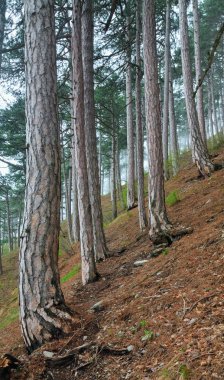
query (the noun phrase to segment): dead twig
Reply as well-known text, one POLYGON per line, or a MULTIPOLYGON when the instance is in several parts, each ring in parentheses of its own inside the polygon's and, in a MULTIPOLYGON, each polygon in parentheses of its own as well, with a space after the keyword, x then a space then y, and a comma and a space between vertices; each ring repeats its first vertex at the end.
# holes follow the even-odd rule
POLYGON ((214 293, 213 293, 209 295, 202 297, 199 299, 194 303, 193 304, 190 308, 185 310, 185 314, 183 315, 183 319, 186 315, 186 314, 191 312, 198 304, 199 303, 203 301, 207 300, 220 294, 222 292, 216 292, 214 293))

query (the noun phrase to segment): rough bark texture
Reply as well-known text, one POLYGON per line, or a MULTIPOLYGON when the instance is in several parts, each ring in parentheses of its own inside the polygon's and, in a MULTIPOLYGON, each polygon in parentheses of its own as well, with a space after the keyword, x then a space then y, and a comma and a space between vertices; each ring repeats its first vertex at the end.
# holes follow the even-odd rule
POLYGON ((48 340, 57 337, 67 330, 68 322, 71 318, 64 302, 64 298, 60 286, 60 281, 58 269, 58 248, 60 225, 60 151, 59 128, 57 117, 56 84, 56 58, 54 28, 54 13, 53 0, 26 0, 24 3, 25 23, 26 89, 27 144, 27 162, 25 208, 20 253, 20 281, 19 285, 20 303, 20 317, 23 336, 27 349, 31 351, 48 340))
POLYGON ((146 125, 148 137, 149 166, 149 201, 150 223, 150 238, 155 241, 160 240, 160 235, 164 234, 169 224, 166 212, 165 201, 163 167, 162 142, 161 127, 161 120, 160 103, 157 64, 156 39, 155 18, 155 4, 154 0, 144 0, 143 21, 143 35, 144 57, 145 83, 145 97, 146 119, 146 125))
MULTIPOLYGON (((73 204, 72 217, 72 228, 74 240, 76 242, 80 241, 80 225, 79 220, 78 201, 78 194, 76 172, 75 158, 75 154, 74 137, 72 139, 72 185, 73 201, 72 206, 73 204)), ((74 131, 74 125, 72 121, 72 127, 74 131)))
POLYGON ((171 58, 170 56, 169 65, 169 114, 170 134, 170 148, 171 152, 172 166, 173 174, 176 175, 178 170, 178 146, 177 131, 177 127, 175 117, 174 97, 173 88, 172 70, 171 63, 171 58))
POLYGON ((93 17, 92 0, 85 0, 83 4, 82 21, 82 45, 83 63, 84 85, 84 96, 85 118, 85 126, 86 148, 87 163, 89 186, 90 199, 91 205, 94 240, 94 248, 96 261, 105 259, 107 252, 106 242, 103 227, 103 218, 102 213, 100 192, 99 173, 97 151, 97 146, 95 122, 94 86, 93 69, 93 17))
POLYGON ((131 17, 127 16, 126 24, 127 30, 126 41, 127 39, 127 52, 126 57, 127 61, 126 70, 126 102, 127 124, 127 151, 128 155, 127 164, 127 208, 129 209, 133 208, 135 200, 134 189, 135 164, 134 145, 134 134, 133 117, 133 113, 132 109, 133 105, 132 98, 132 84, 131 67, 131 63, 130 30, 130 18, 131 17))
POLYGON ((143 162, 144 158, 143 143, 143 131, 142 118, 141 107, 142 109, 141 102, 141 58, 140 54, 141 38, 141 3, 137 0, 136 3, 136 128, 137 150, 137 171, 138 193, 138 201, 139 221, 140 229, 143 230, 147 227, 147 221, 145 208, 144 201, 144 169, 143 162))
MULTIPOLYGON (((201 61, 200 40, 200 21, 199 17, 198 0, 193 0, 193 14, 194 36, 194 43, 195 61, 196 83, 199 83, 202 74, 201 65, 201 61)), ((198 118, 202 139, 206 147, 206 140, 205 119, 204 115, 203 96, 203 88, 202 86, 198 89, 197 96, 197 104, 198 118)))
POLYGON ((168 140, 169 118, 169 71, 170 49, 170 0, 166 0, 166 24, 165 47, 165 52, 164 59, 165 65, 164 72, 165 70, 164 81, 164 91, 163 114, 163 151, 164 169, 164 173, 165 179, 169 179, 168 162, 168 140))
MULTIPOLYGON (((1 0, 0 3, 0 51, 2 50, 4 38, 5 30, 5 23, 6 5, 6 0, 1 0)), ((0 75, 1 77, 2 60, 2 53, 0 53, 0 75)))
POLYGON ((82 278, 83 284, 93 281, 97 278, 94 256, 94 246, 93 231, 91 209, 89 194, 88 178, 85 143, 84 110, 84 91, 83 76, 82 53, 81 19, 81 0, 74 0, 73 3, 72 38, 72 55, 73 77, 74 116, 74 135, 75 157, 76 169, 77 177, 78 201, 80 228, 81 256, 82 266, 82 278))
POLYGON ((181 53, 182 62, 182 66, 184 86, 185 99, 187 112, 188 122, 191 134, 192 148, 192 154, 193 160, 196 164, 201 175, 206 176, 211 174, 214 169, 214 165, 210 161, 208 153, 201 136, 197 113, 193 95, 193 81, 191 69, 190 56, 189 39, 188 35, 187 12, 187 0, 179 0, 179 7, 180 29, 181 53))

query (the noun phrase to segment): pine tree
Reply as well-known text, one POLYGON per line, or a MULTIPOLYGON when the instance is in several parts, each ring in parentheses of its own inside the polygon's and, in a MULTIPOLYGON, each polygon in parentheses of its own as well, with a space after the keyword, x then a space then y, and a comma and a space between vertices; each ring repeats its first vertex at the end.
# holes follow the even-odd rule
POLYGON ((71 319, 70 314, 65 304, 63 295, 60 286, 60 281, 58 267, 58 257, 60 222, 60 150, 59 127, 57 116, 56 85, 56 56, 54 26, 54 0, 41 0, 37 2, 33 0, 26 0, 24 4, 25 22, 26 27, 25 38, 26 70, 26 105, 27 127, 27 163, 25 209, 22 232, 22 239, 20 251, 20 278, 19 285, 20 307, 20 317, 22 332, 26 347, 30 352, 48 340, 60 336, 67 330, 67 326, 71 319))

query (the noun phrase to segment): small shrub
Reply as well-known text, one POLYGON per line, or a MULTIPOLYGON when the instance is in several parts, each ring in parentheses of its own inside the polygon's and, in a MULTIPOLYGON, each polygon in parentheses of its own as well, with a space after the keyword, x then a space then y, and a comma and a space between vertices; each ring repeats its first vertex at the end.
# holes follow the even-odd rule
POLYGON ((166 203, 168 206, 172 206, 178 202, 180 201, 180 197, 178 193, 178 191, 173 191, 171 192, 170 192, 166 198, 166 203))

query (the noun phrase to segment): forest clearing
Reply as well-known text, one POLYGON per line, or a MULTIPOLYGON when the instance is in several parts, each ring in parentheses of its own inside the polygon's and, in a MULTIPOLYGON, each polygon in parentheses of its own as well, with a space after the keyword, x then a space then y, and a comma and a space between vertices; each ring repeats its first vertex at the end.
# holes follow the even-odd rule
POLYGON ((223 178, 224 162, 224 39, 223 6, 218 0, 0 0, 0 380, 67 380, 74 379, 205 380, 224 378, 223 270, 224 208, 223 178))

